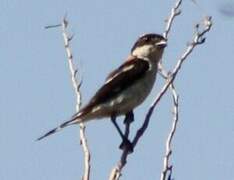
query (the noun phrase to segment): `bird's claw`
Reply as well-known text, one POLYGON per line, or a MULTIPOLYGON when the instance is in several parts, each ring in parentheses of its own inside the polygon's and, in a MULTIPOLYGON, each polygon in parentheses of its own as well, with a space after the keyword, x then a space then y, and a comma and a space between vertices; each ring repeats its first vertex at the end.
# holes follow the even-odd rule
POLYGON ((120 145, 119 147, 121 150, 125 150, 125 148, 128 152, 129 153, 133 153, 134 150, 133 145, 128 139, 124 139, 120 145))

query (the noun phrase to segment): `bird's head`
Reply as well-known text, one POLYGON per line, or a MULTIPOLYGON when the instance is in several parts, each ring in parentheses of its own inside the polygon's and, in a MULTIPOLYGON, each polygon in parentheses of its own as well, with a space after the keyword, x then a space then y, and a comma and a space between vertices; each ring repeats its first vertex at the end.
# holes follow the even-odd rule
POLYGON ((161 35, 150 33, 152 34, 146 34, 140 37, 139 38, 135 43, 131 50, 131 54, 139 58, 143 58, 153 60, 159 61, 161 58, 163 51, 167 44, 167 40, 161 35))

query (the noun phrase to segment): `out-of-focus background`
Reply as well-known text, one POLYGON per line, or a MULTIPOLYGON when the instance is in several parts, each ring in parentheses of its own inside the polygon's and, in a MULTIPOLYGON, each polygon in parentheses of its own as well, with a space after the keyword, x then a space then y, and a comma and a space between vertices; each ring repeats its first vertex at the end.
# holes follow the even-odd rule
MULTIPOLYGON (((34 1, 2 0, 0 10, 1 23, 0 28, 1 39, 0 44, 0 80, 1 84, 0 103, 0 180, 7 180, 56 180, 78 180, 83 174, 83 155, 79 142, 79 135, 78 126, 68 128, 59 133, 39 142, 34 141, 42 134, 68 119, 75 111, 75 98, 71 82, 60 28, 45 30, 44 26, 60 23, 66 13, 69 20, 70 33, 75 35, 71 45, 76 63, 82 69, 83 83, 82 88, 83 104, 87 103, 90 98, 101 85, 109 72, 120 65, 129 52, 135 40, 144 33, 152 32, 163 33, 165 21, 175 0, 166 1, 146 0, 116 1, 104 0, 92 1, 68 0, 34 1)), ((234 175, 234 122, 234 85, 233 81, 234 19, 233 15, 234 7, 232 0, 203 0, 198 2, 200 9, 191 1, 184 1, 182 7, 182 13, 176 20, 170 35, 168 47, 165 52, 164 61, 166 68, 171 69, 186 47, 187 42, 191 39, 195 24, 205 15, 213 16, 214 25, 212 31, 207 34, 207 40, 205 44, 196 48, 184 65, 176 80, 176 85, 180 98, 180 120, 173 145, 173 152, 172 163, 174 167, 173 175, 175 179, 185 180, 212 179, 212 180, 231 179, 234 175)), ((162 100, 151 118, 150 126, 133 153, 129 156, 128 163, 124 169, 122 179, 134 179, 138 180, 159 179, 163 160, 165 141, 171 126, 172 117, 171 112, 172 107, 171 96, 169 92, 162 100)), ((121 152, 118 147, 121 141, 111 122, 107 118, 99 121, 87 123, 87 135, 90 148, 92 152, 92 168, 91 179, 107 179, 111 169, 119 159, 121 152)), ((131 131, 131 138, 140 125, 151 102, 163 84, 162 79, 158 78, 156 85, 147 101, 134 111, 136 118, 131 131)), ((121 117, 118 123, 122 124, 121 117)))

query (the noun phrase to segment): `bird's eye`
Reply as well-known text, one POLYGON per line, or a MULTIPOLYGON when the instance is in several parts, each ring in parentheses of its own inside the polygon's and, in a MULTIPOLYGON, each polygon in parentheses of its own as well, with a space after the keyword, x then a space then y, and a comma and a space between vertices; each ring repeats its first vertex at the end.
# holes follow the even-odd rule
POLYGON ((149 37, 145 37, 144 40, 145 42, 149 42, 150 40, 150 38, 149 37))

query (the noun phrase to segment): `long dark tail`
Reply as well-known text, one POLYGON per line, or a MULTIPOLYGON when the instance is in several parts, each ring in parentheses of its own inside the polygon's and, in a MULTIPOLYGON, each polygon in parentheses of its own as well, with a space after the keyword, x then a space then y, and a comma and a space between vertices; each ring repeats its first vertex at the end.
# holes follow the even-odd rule
POLYGON ((80 122, 79 120, 81 119, 77 119, 77 116, 73 116, 70 120, 63 123, 59 126, 51 130, 42 136, 37 139, 37 141, 38 141, 45 138, 46 137, 55 133, 61 130, 66 127, 80 122))

